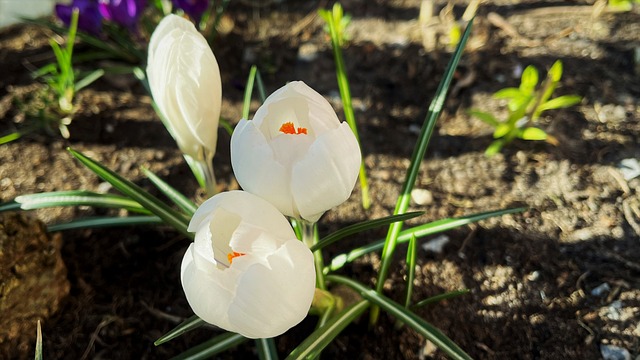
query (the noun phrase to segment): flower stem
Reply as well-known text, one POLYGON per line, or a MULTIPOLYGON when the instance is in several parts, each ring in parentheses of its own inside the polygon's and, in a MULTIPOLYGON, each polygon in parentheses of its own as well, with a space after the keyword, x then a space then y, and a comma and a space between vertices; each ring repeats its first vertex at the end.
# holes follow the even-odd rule
MULTIPOLYGON (((317 243, 319 239, 316 226, 316 223, 312 223, 304 220, 299 220, 302 230, 302 240, 304 244, 310 247, 317 243)), ((324 279, 324 275, 323 271, 324 267, 324 262, 321 250, 317 250, 313 252, 315 268, 316 272, 316 287, 322 290, 326 290, 326 284, 324 279)))
POLYGON ((217 193, 217 186, 213 166, 213 160, 214 154, 208 150, 204 151, 205 158, 203 166, 204 177, 205 183, 205 189, 207 196, 211 197, 217 193))

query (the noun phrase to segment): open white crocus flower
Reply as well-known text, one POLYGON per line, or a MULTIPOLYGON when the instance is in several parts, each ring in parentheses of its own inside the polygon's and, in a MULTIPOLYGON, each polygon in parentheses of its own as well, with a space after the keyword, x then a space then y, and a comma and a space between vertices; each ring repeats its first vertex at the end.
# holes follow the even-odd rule
POLYGON ((255 194, 271 202, 285 215, 315 223, 325 211, 344 202, 350 195, 354 187, 361 161, 361 154, 356 138, 347 123, 341 123, 331 105, 318 93, 301 81, 289 83, 269 96, 257 111, 252 121, 242 119, 236 127, 231 139, 231 161, 236 178, 244 190, 255 194))
POLYGON ((190 21, 176 15, 171 14, 163 18, 151 36, 148 53, 147 75, 153 98, 166 121, 166 125, 182 152, 199 161, 204 160, 203 150, 208 151, 212 157, 215 153, 222 96, 220 73, 216 59, 206 40, 190 21))
POLYGON ((231 191, 217 194, 203 203, 196 211, 187 230, 196 232, 194 243, 190 245, 184 256, 181 269, 181 280, 187 299, 195 314, 205 321, 226 330, 238 333, 249 338, 268 338, 280 335, 304 319, 308 313, 315 290, 315 271, 312 253, 295 235, 286 218, 271 204, 255 195, 242 191, 231 191))

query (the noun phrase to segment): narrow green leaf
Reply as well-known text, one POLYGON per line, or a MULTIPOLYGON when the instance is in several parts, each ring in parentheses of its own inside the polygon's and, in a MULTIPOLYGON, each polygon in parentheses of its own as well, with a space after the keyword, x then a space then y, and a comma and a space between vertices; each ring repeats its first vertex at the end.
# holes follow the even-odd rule
MULTIPOLYGON (((336 67, 336 76, 343 107, 343 110, 346 122, 348 123, 358 142, 360 151, 362 147, 358 131, 353 108, 349 82, 347 72, 341 47, 342 43, 342 29, 340 29, 340 20, 342 17, 342 8, 339 3, 335 3, 333 7, 333 14, 326 10, 320 12, 321 17, 325 20, 328 25, 336 67)), ((369 193, 369 188, 364 160, 360 163, 359 176, 362 198, 362 205, 365 210, 369 208, 371 204, 369 193)))
POLYGON ((471 291, 468 289, 453 291, 438 295, 430 297, 419 302, 412 306, 412 309, 415 309, 421 307, 439 302, 445 300, 463 295, 467 294, 471 291))
POLYGON ((219 335, 212 339, 196 346, 172 358, 171 360, 200 360, 209 359, 215 355, 234 347, 246 341, 247 339, 241 335, 228 332, 223 334, 219 335))
MULTIPOLYGON (((397 240, 399 244, 408 242, 413 235, 418 239, 479 221, 493 217, 525 211, 527 208, 513 208, 507 209, 478 213, 455 218, 447 218, 407 229, 399 233, 397 240)), ((339 254, 332 259, 330 266, 324 269, 325 273, 338 270, 347 264, 364 255, 384 248, 385 240, 379 240, 358 248, 357 248, 345 254, 339 254)))
MULTIPOLYGON (((122 208, 133 212, 149 214, 149 211, 144 208, 136 201, 118 195, 97 193, 88 191, 74 190, 69 191, 61 191, 22 195, 15 198, 14 202, 18 204, 20 209, 25 210, 29 210, 53 207, 68 206, 86 206, 116 208, 122 208)), ((0 211, 2 211, 2 206, 0 206, 0 211)))
POLYGON ((189 219, 182 214, 171 208, 156 198, 152 196, 137 185, 124 178, 97 162, 70 148, 67 150, 82 163, 104 180, 108 182, 117 189, 137 202, 152 213, 161 218, 166 223, 191 239, 194 234, 188 233, 187 228, 189 219))
POLYGON ((541 129, 534 127, 528 127, 523 129, 522 129, 519 135, 523 140, 544 140, 547 138, 547 134, 541 129))
MULTIPOLYGON (((266 100, 266 89, 259 70, 257 70, 256 75, 256 83, 257 85, 259 98, 262 103, 266 100)), ((226 1, 231 1, 229 0, 223 0, 226 1)))
POLYGON ((37 360, 42 360, 43 358, 43 340, 41 328, 41 324, 40 320, 37 320, 37 333, 35 349, 35 355, 34 359, 37 360))
POLYGON ((195 212, 197 208, 194 202, 189 199, 166 182, 159 177, 155 173, 144 167, 140 167, 144 173, 161 192, 166 196, 177 206, 185 212, 187 216, 192 217, 195 212))
POLYGON ((577 104, 581 102, 582 97, 575 95, 563 95, 565 96, 560 96, 552 99, 544 103, 538 107, 537 112, 540 113, 544 111, 549 110, 569 107, 577 104))
POLYGON ((154 342, 154 346, 158 346, 169 341, 178 337, 184 334, 200 327, 207 323, 196 315, 194 315, 189 318, 185 320, 177 326, 159 338, 154 342))
POLYGON ((257 65, 252 65, 246 85, 244 96, 242 115, 242 119, 249 119, 250 106, 256 74, 257 69, 257 65))
POLYGON ((467 112, 470 115, 476 117, 482 121, 494 127, 500 126, 500 122, 491 114, 484 112, 475 110, 471 110, 467 112))
POLYGON ((294 349, 286 359, 288 360, 307 359, 315 359, 327 345, 331 343, 338 334, 365 311, 370 306, 368 301, 363 300, 348 307, 332 318, 323 326, 317 329, 308 337, 294 349))
POLYGON ((163 224, 163 220, 156 216, 128 216, 126 217, 92 217, 74 220, 69 222, 52 225, 47 226, 47 231, 52 232, 71 230, 79 229, 98 228, 124 226, 130 226, 154 224, 163 224))
POLYGON ((413 291, 415 275, 415 271, 417 252, 417 241, 416 236, 412 234, 409 241, 408 250, 406 256, 407 279, 406 281, 405 308, 409 308, 413 291))
POLYGON ((21 133, 16 131, 16 132, 0 137, 0 145, 8 143, 15 140, 19 139, 22 135, 21 133))
MULTIPOLYGON (((417 143, 414 149, 401 193, 397 201, 394 214, 400 214, 405 213, 410 203, 411 193, 418 175, 420 165, 425 155, 428 144, 445 101, 447 92, 454 73, 472 29, 473 18, 468 24, 462 37, 448 65, 444 75, 437 89, 435 97, 431 103, 417 143)), ((376 285, 376 291, 381 292, 390 267, 397 242, 398 236, 402 228, 402 222, 397 222, 390 225, 381 258, 382 262, 376 285)), ((375 323, 377 315, 377 308, 373 308, 371 314, 371 321, 375 323)))
POLYGON ((467 360, 472 358, 467 354, 454 342, 438 329, 409 310, 406 309, 396 302, 357 282, 345 277, 334 275, 329 275, 326 280, 342 284, 350 287, 359 293, 365 299, 378 306, 397 319, 409 326, 429 340, 449 357, 458 360, 467 360))
POLYGON ((75 84, 75 90, 78 91, 85 87, 89 85, 104 75, 105 71, 106 70, 100 69, 96 69, 84 77, 75 84))
POLYGON ((257 339, 255 340, 257 348, 258 356, 260 360, 276 360, 279 358, 277 352, 277 348, 275 342, 273 338, 269 338, 265 339, 257 339))
POLYGON ((323 248, 341 239, 353 234, 378 227, 388 225, 395 222, 402 221, 417 217, 424 214, 423 210, 417 212, 413 212, 397 215, 393 215, 377 219, 365 221, 345 227, 323 238, 316 244, 310 248, 312 252, 323 248))

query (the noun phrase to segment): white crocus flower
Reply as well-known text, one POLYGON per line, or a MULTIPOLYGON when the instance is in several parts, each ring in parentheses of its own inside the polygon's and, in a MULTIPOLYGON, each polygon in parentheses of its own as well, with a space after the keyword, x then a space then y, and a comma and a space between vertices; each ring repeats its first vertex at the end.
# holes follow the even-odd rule
POLYGON ((203 203, 195 213, 189 225, 188 231, 196 232, 195 239, 184 255, 181 271, 181 280, 187 299, 195 314, 207 322, 229 331, 235 332, 249 338, 267 338, 280 335, 304 319, 308 313, 315 290, 315 273, 313 256, 310 250, 298 240, 286 218, 268 202, 252 194, 242 191, 231 191, 218 194, 203 203))
MULTIPOLYGON (((220 72, 216 59, 205 38, 199 33, 191 22, 181 17, 172 14, 163 18, 151 36, 148 53, 147 75, 152 96, 165 120, 165 124, 181 150, 186 155, 208 167, 215 153, 222 96, 220 72)), ((215 182, 214 178, 206 181, 215 182)), ((212 172, 204 176, 212 176, 212 172)), ((212 171, 207 167, 205 171, 212 171)))
POLYGON ((283 214, 315 223, 325 211, 344 202, 351 194, 357 178, 362 156, 356 139, 347 123, 341 123, 328 101, 301 81, 289 83, 269 96, 257 111, 252 121, 242 119, 235 128, 231 141, 231 161, 236 178, 244 190, 255 194, 267 200, 277 207, 283 214))

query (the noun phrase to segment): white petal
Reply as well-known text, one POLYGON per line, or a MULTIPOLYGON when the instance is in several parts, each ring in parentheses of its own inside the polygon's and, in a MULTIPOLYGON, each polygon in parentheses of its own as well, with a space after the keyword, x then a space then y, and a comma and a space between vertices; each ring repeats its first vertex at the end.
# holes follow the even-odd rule
POLYGON ((216 273, 212 273, 199 269, 194 262, 194 256, 193 245, 191 245, 185 253, 181 267, 181 281, 187 300, 195 314, 207 322, 228 330, 232 328, 228 318, 228 310, 232 300, 235 296, 235 287, 229 287, 233 284, 237 282, 238 273, 220 270, 216 273))
POLYGON ((267 338, 280 335, 303 320, 307 315, 315 289, 315 273, 312 254, 299 240, 290 240, 276 252, 268 258, 270 269, 258 264, 249 268, 239 279, 236 296, 229 308, 229 321, 234 331, 250 338, 267 338))
POLYGON ((358 144, 348 124, 342 123, 338 129, 327 132, 318 138, 310 148, 304 159, 295 164, 292 175, 291 190, 294 197, 296 206, 302 217, 307 220, 313 222, 317 221, 324 212, 342 203, 350 196, 356 181, 361 161, 361 156, 358 144))
POLYGON ((286 168, 276 161, 272 149, 264 136, 256 127, 255 122, 242 119, 237 125, 231 138, 231 162, 237 181, 244 190, 259 196, 273 204, 279 211, 288 216, 296 216, 293 205, 293 201, 290 190, 290 168, 286 168))

